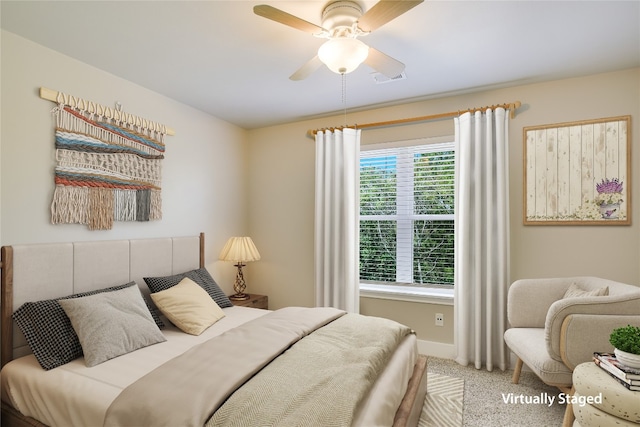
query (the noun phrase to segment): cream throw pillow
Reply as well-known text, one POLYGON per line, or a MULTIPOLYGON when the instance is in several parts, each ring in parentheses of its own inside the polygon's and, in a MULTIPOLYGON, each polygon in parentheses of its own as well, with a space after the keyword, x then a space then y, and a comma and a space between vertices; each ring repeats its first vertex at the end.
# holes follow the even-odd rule
POLYGON ((175 325, 180 329, 185 332, 192 335, 199 335, 205 330, 220 319, 225 316, 224 312, 215 302, 203 288, 190 279, 185 277, 176 285, 166 290, 151 294, 152 300, 165 316, 175 325))
POLYGON ((588 291, 581 289, 576 283, 572 283, 567 290, 563 298, 583 297, 594 296, 605 296, 609 295, 609 291, 608 286, 588 291))

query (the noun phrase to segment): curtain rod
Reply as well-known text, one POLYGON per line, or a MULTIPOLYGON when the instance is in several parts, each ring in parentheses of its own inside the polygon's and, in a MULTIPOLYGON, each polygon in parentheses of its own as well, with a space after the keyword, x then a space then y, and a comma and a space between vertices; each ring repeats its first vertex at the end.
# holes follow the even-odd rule
POLYGON ((479 111, 483 112, 489 109, 502 108, 510 111, 510 116, 513 120, 515 116, 515 110, 521 106, 521 101, 515 101, 515 102, 469 109, 417 117, 385 121, 361 124, 357 124, 352 126, 343 126, 328 128, 308 130, 307 135, 308 137, 313 138, 316 133, 327 129, 334 130, 341 130, 345 128, 352 127, 359 129, 367 128, 392 126, 411 123, 448 118, 457 116, 469 112, 474 113, 479 111))
POLYGON ((62 103, 71 107, 80 108, 91 113, 96 113, 110 119, 115 119, 132 125, 141 126, 147 129, 173 136, 175 135, 175 131, 171 128, 158 123, 129 114, 116 109, 107 107, 76 97, 68 95, 58 91, 49 89, 44 87, 40 87, 39 96, 43 99, 58 103, 62 103))

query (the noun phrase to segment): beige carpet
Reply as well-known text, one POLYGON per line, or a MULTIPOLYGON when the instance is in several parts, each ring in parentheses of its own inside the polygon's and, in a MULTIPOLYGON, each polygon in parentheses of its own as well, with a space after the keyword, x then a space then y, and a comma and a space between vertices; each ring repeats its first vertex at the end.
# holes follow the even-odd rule
POLYGON ((417 427, 461 427, 463 423, 464 380, 460 378, 456 378, 440 374, 427 372, 427 395, 419 422, 417 427))
MULTIPOLYGON (((469 427, 506 426, 511 427, 561 427, 565 409, 564 405, 558 403, 558 389, 545 384, 532 373, 523 371, 518 385, 511 382, 512 371, 504 371, 496 370, 489 372, 483 369, 478 370, 471 366, 462 366, 451 360, 428 357, 427 368, 429 374, 438 374, 463 381, 464 393, 464 412, 460 426, 469 427), (556 397, 554 404, 522 404, 505 402, 505 396, 521 396, 534 396, 547 395, 556 397)), ((455 411, 451 411, 449 419, 456 419, 455 411)), ((434 424, 418 424, 422 426, 440 425, 436 421, 434 424)))

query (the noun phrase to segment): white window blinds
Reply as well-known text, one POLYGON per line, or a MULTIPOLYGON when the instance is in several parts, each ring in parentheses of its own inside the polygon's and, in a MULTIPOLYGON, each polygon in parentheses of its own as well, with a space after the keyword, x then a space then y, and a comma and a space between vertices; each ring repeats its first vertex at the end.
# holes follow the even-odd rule
POLYGON ((390 148, 361 152, 360 165, 360 280, 366 282, 423 286, 442 285, 453 285, 454 251, 454 201, 455 157, 454 142, 449 143, 390 148))

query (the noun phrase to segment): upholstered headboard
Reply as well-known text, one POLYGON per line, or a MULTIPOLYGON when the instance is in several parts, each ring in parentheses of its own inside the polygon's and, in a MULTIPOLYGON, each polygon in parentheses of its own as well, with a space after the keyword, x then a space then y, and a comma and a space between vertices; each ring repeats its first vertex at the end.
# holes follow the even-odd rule
POLYGON ((142 277, 171 275, 197 268, 204 267, 204 233, 198 236, 64 243, 16 245, 1 247, 2 266, 1 285, 1 360, 2 366, 14 358, 30 353, 24 337, 11 318, 12 313, 25 302, 51 299, 135 281, 145 295, 150 293, 142 277))

